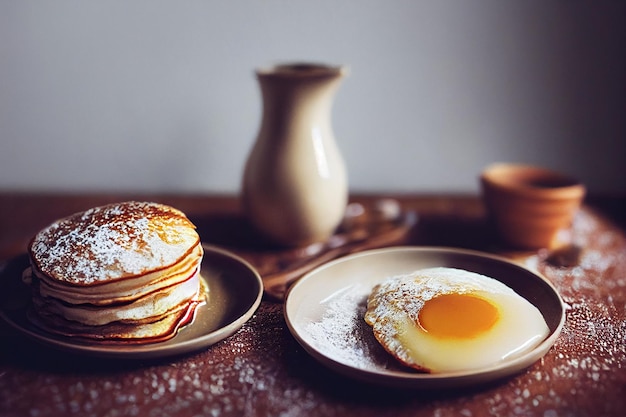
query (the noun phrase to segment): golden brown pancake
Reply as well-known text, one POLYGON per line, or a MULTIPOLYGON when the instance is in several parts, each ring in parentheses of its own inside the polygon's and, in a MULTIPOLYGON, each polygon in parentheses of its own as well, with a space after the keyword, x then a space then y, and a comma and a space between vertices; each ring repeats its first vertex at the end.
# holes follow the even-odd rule
POLYGON ((35 324, 52 333, 103 341, 122 340, 140 342, 162 340, 174 336, 178 328, 192 317, 196 306, 204 299, 206 291, 201 284, 200 269, 203 252, 200 240, 194 226, 182 212, 172 207, 156 203, 131 201, 93 208, 57 221, 40 231, 31 241, 28 250, 32 266, 24 272, 24 280, 32 286, 33 310, 30 316, 35 324))

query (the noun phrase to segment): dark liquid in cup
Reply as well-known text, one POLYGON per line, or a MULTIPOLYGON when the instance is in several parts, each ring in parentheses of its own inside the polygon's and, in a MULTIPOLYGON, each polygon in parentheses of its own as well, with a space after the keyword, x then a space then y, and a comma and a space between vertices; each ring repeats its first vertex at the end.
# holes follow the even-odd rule
POLYGON ((576 180, 565 178, 539 178, 535 179, 528 179, 525 183, 529 186, 539 188, 556 188, 572 186, 577 184, 576 180))

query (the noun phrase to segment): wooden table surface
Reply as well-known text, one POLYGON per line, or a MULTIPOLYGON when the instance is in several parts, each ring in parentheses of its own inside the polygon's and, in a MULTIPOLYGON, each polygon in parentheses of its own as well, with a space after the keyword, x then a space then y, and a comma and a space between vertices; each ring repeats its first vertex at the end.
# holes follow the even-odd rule
MULTIPOLYGON (((388 388, 363 383, 343 377, 314 360, 298 344, 286 327, 281 302, 266 296, 255 314, 238 332, 208 348, 187 355, 154 360, 112 360, 66 353, 35 343, 0 320, 0 416, 164 416, 489 416, 625 416, 626 412, 626 248, 623 199, 585 202, 566 237, 582 247, 582 251, 571 260, 556 265, 549 251, 513 252, 499 244, 487 225, 482 204, 478 196, 395 196, 404 211, 417 213, 417 221, 403 243, 413 245, 448 246, 475 249, 502 255, 540 271, 555 285, 566 303, 566 324, 558 340, 544 358, 520 374, 492 384, 457 390, 426 391, 388 388)), ((238 253, 250 254, 249 246, 243 252, 237 243, 246 229, 237 226, 245 223, 237 199, 231 196, 132 195, 126 194, 89 195, 4 193, 0 193, 0 273, 13 257, 24 253, 26 244, 36 232, 57 218, 105 203, 133 199, 159 201, 182 209, 198 226, 202 241, 219 245, 238 253), (238 231, 226 235, 224 226, 216 234, 215 224, 229 225, 238 231)), ((369 204, 383 196, 353 196, 353 201, 369 204)))

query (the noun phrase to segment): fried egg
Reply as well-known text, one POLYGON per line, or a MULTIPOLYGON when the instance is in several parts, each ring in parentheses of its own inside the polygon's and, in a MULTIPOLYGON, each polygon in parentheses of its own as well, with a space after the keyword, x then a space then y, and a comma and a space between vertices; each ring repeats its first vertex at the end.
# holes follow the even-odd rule
POLYGON ((534 305, 501 282, 480 274, 456 268, 439 267, 420 270, 409 274, 393 277, 374 287, 367 301, 365 320, 372 327, 374 335, 380 344, 401 363, 424 372, 449 372, 466 371, 489 367, 521 355, 531 350, 543 341, 549 333, 549 329, 541 313, 534 305))

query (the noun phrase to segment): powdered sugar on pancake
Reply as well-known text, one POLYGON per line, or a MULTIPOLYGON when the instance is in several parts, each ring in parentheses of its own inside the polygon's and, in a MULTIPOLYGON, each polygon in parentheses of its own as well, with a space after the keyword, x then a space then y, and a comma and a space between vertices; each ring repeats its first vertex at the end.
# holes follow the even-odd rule
POLYGON ((53 223, 36 235, 30 245, 31 258, 41 271, 52 278, 73 285, 92 285, 144 273, 173 265, 190 252, 192 248, 198 244, 199 238, 193 225, 183 213, 171 207, 155 203, 130 201, 94 208, 71 216, 53 223))

